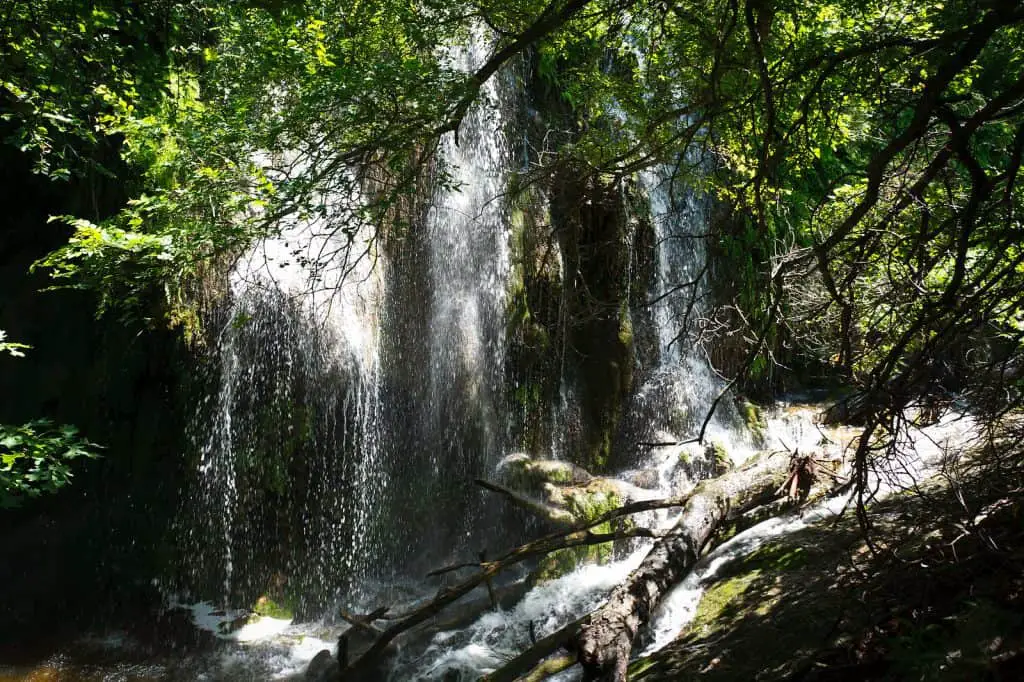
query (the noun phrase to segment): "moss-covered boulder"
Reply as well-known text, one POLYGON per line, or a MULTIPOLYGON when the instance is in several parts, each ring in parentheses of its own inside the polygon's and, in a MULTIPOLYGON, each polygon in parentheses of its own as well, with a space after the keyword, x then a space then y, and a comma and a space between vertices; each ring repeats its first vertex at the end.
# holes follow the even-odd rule
POLYGON ((295 612, 293 607, 288 604, 285 600, 276 600, 267 595, 262 595, 256 601, 251 609, 253 615, 261 617, 268 617, 277 619, 290 620, 295 617, 295 612))
POLYGON ((708 443, 705 449, 705 457, 713 476, 719 476, 730 470, 733 466, 732 460, 728 451, 722 443, 715 441, 708 443))
POLYGON ((761 408, 756 404, 745 399, 741 399, 736 402, 737 408, 745 424, 751 433, 759 442, 763 444, 767 437, 768 426, 766 418, 761 408))
MULTIPOLYGON (((570 512, 578 523, 589 523, 624 504, 623 490, 620 483, 606 479, 594 479, 583 487, 569 487, 559 490, 563 508, 570 512)), ((587 563, 606 563, 614 557, 615 543, 607 543, 569 548, 549 554, 542 561, 535 575, 538 581, 550 580, 566 574, 587 563)), ((608 533, 628 522, 606 522, 594 527, 593 533, 608 533)))
POLYGON ((524 493, 538 495, 543 493, 545 485, 566 486, 583 485, 593 480, 593 476, 586 470, 570 462, 555 460, 534 459, 524 453, 516 453, 506 457, 499 466, 503 482, 514 489, 524 493))
MULTIPOLYGON (((537 504, 519 504, 541 515, 547 520, 556 520, 561 525, 569 526, 592 522, 607 512, 631 500, 634 488, 628 484, 614 479, 593 476, 586 470, 568 461, 534 459, 523 453, 516 453, 505 458, 500 468, 502 483, 519 494, 533 498, 537 504)), ((543 560, 537 572, 538 579, 546 580, 558 577, 573 570, 583 563, 608 561, 614 554, 613 542, 597 545, 573 548, 553 553, 543 560)), ((595 527, 594 532, 605 533, 615 530, 612 524, 606 523, 595 527)))

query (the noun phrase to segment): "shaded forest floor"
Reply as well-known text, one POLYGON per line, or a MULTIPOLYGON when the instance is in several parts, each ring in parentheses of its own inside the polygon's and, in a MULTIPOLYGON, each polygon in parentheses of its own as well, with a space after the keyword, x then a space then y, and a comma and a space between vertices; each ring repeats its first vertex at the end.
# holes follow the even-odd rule
POLYGON ((728 566, 704 595, 693 623, 680 638, 653 656, 634 662, 630 679, 647 682, 662 680, 787 680, 843 682, 866 680, 1024 680, 1024 495, 1019 476, 987 473, 959 486, 935 479, 918 491, 895 496, 872 507, 872 551, 852 512, 834 521, 782 537, 728 566))

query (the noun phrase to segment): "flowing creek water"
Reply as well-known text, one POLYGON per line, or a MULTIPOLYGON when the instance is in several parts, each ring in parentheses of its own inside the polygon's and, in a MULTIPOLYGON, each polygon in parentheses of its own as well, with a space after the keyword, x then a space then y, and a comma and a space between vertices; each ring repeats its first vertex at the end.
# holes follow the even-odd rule
MULTIPOLYGON (((65 654, 59 654, 31 674, 0 670, 0 680, 240 680, 299 679, 313 657, 322 649, 336 650, 336 640, 350 626, 324 619, 302 622, 263 616, 227 633, 224 626, 247 615, 247 611, 224 611, 209 603, 169 604, 169 608, 188 613, 196 626, 214 634, 219 643, 215 648, 155 656, 128 632, 107 633, 78 642, 65 654)), ((605 565, 584 565, 564 576, 535 586, 512 608, 486 611, 457 628, 439 631, 414 646, 405 647, 391 662, 389 680, 473 680, 492 670, 527 646, 533 637, 542 637, 598 606, 617 583, 639 564, 649 545, 645 542, 605 565)), ((708 553, 683 582, 666 596, 652 620, 637 651, 648 655, 672 641, 692 619, 705 587, 733 560, 742 557, 776 538, 841 514, 849 499, 842 496, 826 499, 802 511, 767 520, 731 538, 708 553)), ((945 451, 964 447, 975 433, 971 418, 950 412, 939 424, 905 433, 901 468, 874 475, 879 500, 894 491, 905 490, 941 468, 945 451)), ((816 423, 818 405, 805 403, 782 404, 772 409, 767 418, 766 447, 820 451, 825 457, 840 456, 857 430, 846 427, 825 428, 816 423)), ((401 585, 389 584, 370 596, 406 594, 407 602, 397 608, 409 607, 430 597, 419 583, 412 582, 401 585)), ((667 472, 679 466, 680 447, 663 447, 652 453, 650 463, 667 472)), ((673 521, 671 513, 644 517, 644 523, 665 527, 673 521)), ((578 679, 572 669, 552 679, 564 681, 578 679)), ((668 491, 648 491, 653 498, 668 491)))

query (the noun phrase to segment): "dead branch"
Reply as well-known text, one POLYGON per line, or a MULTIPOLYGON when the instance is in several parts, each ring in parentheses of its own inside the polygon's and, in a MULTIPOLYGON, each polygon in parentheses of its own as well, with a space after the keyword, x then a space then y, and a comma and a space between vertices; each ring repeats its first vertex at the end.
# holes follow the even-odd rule
MULTIPOLYGON (((482 562, 478 566, 480 571, 468 577, 456 585, 441 590, 433 600, 396 618, 392 624, 381 632, 364 654, 343 669, 341 680, 362 680, 395 638, 440 613, 449 606, 506 569, 523 561, 562 549, 606 543, 622 539, 639 537, 659 539, 670 535, 673 531, 661 531, 640 527, 627 528, 605 533, 594 533, 591 528, 612 519, 633 513, 671 506, 679 506, 683 498, 674 498, 670 500, 656 500, 634 503, 606 513, 594 521, 570 531, 550 534, 509 551, 495 560, 482 562)), ((439 574, 453 570, 457 567, 446 567, 432 573, 439 574)))

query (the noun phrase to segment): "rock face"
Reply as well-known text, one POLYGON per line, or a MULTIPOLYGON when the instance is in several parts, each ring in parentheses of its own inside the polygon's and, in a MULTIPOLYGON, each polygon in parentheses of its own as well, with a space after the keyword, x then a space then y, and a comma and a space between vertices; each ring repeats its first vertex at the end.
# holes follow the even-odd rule
MULTIPOLYGON (((526 419, 516 439, 531 450, 558 441, 573 460, 595 472, 612 470, 623 463, 612 461, 618 453, 614 446, 634 384, 634 369, 644 365, 644 349, 651 347, 646 298, 653 259, 654 232, 646 214, 646 200, 633 182, 606 179, 582 167, 565 167, 544 181, 542 190, 525 192, 512 216, 514 271, 509 313, 509 379, 526 419), (564 403, 563 391, 573 399, 564 403)), ((557 96, 535 91, 534 102, 548 120, 567 132, 576 125, 577 117, 557 96)), ((537 149, 544 148, 550 131, 547 125, 527 130, 537 149)))

